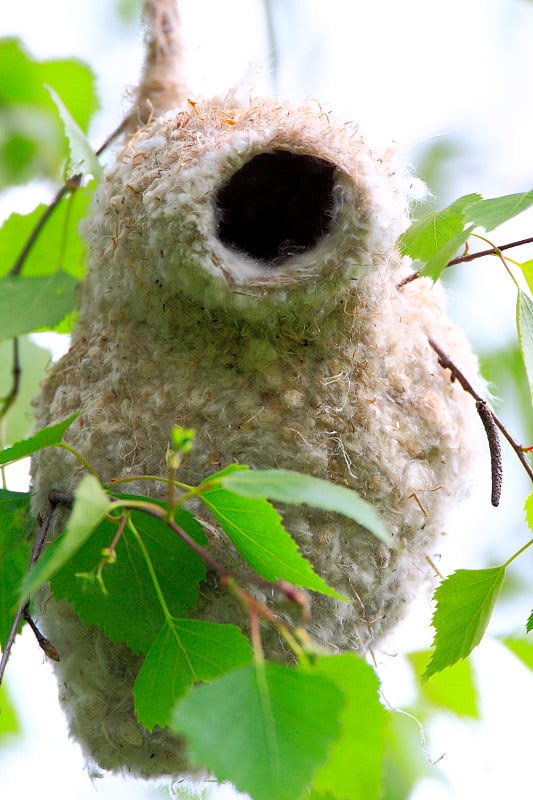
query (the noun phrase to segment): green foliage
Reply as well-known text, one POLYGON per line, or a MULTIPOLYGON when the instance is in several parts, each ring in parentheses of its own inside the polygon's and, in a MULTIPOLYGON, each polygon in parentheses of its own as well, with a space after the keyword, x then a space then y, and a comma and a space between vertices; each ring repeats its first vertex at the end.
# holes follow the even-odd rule
MULTIPOLYGON (((231 491, 232 484, 226 489, 226 478, 238 472, 246 472, 247 468, 233 465, 206 480, 199 488, 200 496, 211 513, 235 545, 241 555, 257 573, 266 579, 274 582, 281 579, 301 587, 325 593, 339 599, 343 599, 316 574, 307 560, 302 557, 294 540, 283 527, 280 515, 264 497, 267 490, 257 490, 254 498, 244 497, 231 491)), ((258 471, 259 484, 263 474, 258 471)))
POLYGON ((353 491, 339 485, 320 479, 285 470, 264 470, 260 471, 234 470, 225 473, 221 481, 223 487, 242 497, 267 497, 279 502, 298 505, 304 503, 317 508, 342 514, 352 519, 389 545, 393 546, 392 538, 373 506, 366 502, 353 491))
POLYGON ((66 317, 73 309, 77 282, 65 272, 58 271, 51 275, 39 277, 6 277, 1 282, 2 293, 0 295, 0 339, 12 338, 35 330, 52 329, 66 317), (24 308, 24 314, 20 313, 24 308))
POLYGON ((504 645, 529 669, 533 671, 533 643, 528 639, 512 637, 507 637, 502 640, 504 645))
POLYGON ((316 664, 317 672, 327 678, 343 692, 345 704, 340 716, 341 736, 334 742, 325 765, 319 768, 313 782, 317 789, 336 798, 363 798, 367 800, 377 800, 381 797, 385 732, 388 716, 380 702, 378 694, 379 682, 374 672, 362 659, 351 653, 337 656, 320 658, 316 664))
POLYGON ((44 553, 23 580, 21 590, 21 600, 27 600, 41 585, 47 581, 71 558, 93 531, 96 526, 103 518, 110 508, 110 500, 95 477, 87 474, 81 481, 76 492, 75 501, 63 536, 56 540, 44 553))
MULTIPOLYGON (((45 229, 32 248, 24 263, 20 277, 46 276, 61 270, 78 279, 83 276, 85 267, 84 257, 85 249, 78 233, 79 222, 85 217, 94 189, 94 184, 90 184, 63 198, 47 222, 45 229)), ((46 210, 46 206, 40 205, 27 215, 13 214, 6 220, 0 230, 0 276, 6 276, 14 265, 23 247, 46 210)))
MULTIPOLYGON (((37 394, 42 376, 50 358, 49 352, 33 343, 28 337, 21 337, 18 341, 18 359, 21 373, 18 391, 15 402, 4 421, 2 432, 2 445, 11 444, 29 436, 34 427, 32 416, 31 401, 37 394)), ((14 352, 13 342, 0 342, 0 398, 7 397, 13 386, 14 352)))
POLYGON ((81 130, 86 132, 92 115, 97 107, 94 76, 88 67, 75 60, 39 61, 32 59, 17 39, 2 39, 0 43, 0 73, 2 77, 0 89, 0 186, 22 182, 38 176, 56 178, 67 155, 64 127, 57 109, 46 87, 52 87, 81 130))
POLYGON ((9 634, 15 610, 18 604, 20 583, 28 568, 31 551, 31 543, 30 536, 33 525, 33 520, 29 514, 30 494, 4 490, 0 490, 0 649, 4 648, 9 634))
MULTIPOLYGON (((459 716, 474 719, 479 719, 478 693, 475 683, 473 668, 469 660, 461 660, 444 670, 433 674, 430 681, 420 681, 419 690, 419 697, 416 712, 424 707, 449 711, 459 716)), ((417 676, 422 676, 431 654, 428 650, 410 653, 408 658, 417 676)))
MULTIPOLYGON (((52 578, 52 590, 57 597, 69 600, 82 620, 88 625, 99 625, 113 641, 124 641, 135 652, 147 653, 165 622, 165 617, 142 549, 135 534, 127 525, 112 552, 109 552, 119 525, 107 519, 102 521, 98 514, 90 536, 52 578)), ((154 567, 156 579, 173 617, 183 617, 196 604, 199 582, 205 578, 205 567, 200 558, 162 522, 139 512, 133 512, 130 517, 136 533, 140 536, 154 567)), ((205 536, 200 525, 190 513, 183 509, 175 512, 175 521, 201 544, 205 544, 205 536)), ((44 555, 43 560, 55 545, 59 547, 62 539, 58 540, 44 555)), ((106 494, 107 510, 112 509, 106 494)))
POLYGON ((424 679, 466 657, 480 642, 488 624, 505 575, 505 566, 478 570, 458 570, 443 581, 435 592, 437 607, 433 617, 432 623, 436 630, 434 642, 435 648, 424 674, 424 679))
POLYGON ((6 448, 0 451, 0 465, 5 465, 16 461, 26 457, 42 449, 60 444, 64 434, 68 428, 79 415, 77 412, 59 423, 43 428, 30 438, 15 443, 12 447, 6 448))
POLYGON ((517 320, 517 327, 520 346, 529 382, 531 397, 533 401, 533 302, 524 292, 519 290, 518 292, 516 312, 517 320))
POLYGON ((339 717, 343 703, 342 692, 316 670, 286 667, 276 664, 257 663, 228 674, 214 683, 193 689, 173 712, 171 728, 186 737, 193 762, 208 766, 219 780, 230 780, 241 791, 250 793, 255 800, 296 800, 302 796, 318 765, 326 760, 329 748, 340 732, 339 717))
POLYGON ((450 260, 478 226, 489 232, 533 205, 533 191, 484 200, 479 194, 470 194, 460 198, 442 210, 428 214, 409 227, 399 239, 401 253, 422 262, 423 266, 421 274, 436 280, 450 260))
POLYGON ((199 682, 210 682, 232 670, 244 666, 252 660, 252 650, 247 640, 237 627, 196 620, 169 618, 149 650, 136 680, 134 692, 135 710, 139 720, 150 732, 157 725, 164 727, 170 723, 172 711, 176 703, 190 686, 199 682))
POLYGON ((16 711, 6 688, 3 684, 0 687, 0 741, 6 737, 20 734, 20 726, 16 715, 16 711))

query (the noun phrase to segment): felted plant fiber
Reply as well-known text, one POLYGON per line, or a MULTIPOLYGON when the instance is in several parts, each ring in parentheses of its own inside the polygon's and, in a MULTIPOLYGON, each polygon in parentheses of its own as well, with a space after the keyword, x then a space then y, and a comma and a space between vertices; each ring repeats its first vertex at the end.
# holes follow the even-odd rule
MULTIPOLYGON (((400 257, 394 242, 407 222, 406 182, 394 165, 370 152, 357 129, 335 125, 316 103, 294 108, 275 99, 240 102, 232 96, 187 104, 154 119, 120 143, 84 231, 89 246, 89 271, 80 294, 80 313, 69 353, 50 371, 36 409, 40 427, 82 410, 65 438, 96 467, 103 479, 143 474, 166 474, 165 454, 171 429, 177 423, 197 430, 196 446, 180 467, 179 480, 194 484, 228 463, 296 470, 353 487, 380 511, 399 547, 392 551, 350 520, 302 507, 284 509, 284 523, 320 575, 353 604, 314 596, 309 632, 322 645, 332 649, 364 652, 398 621, 431 572, 426 559, 439 551, 448 513, 464 495, 483 435, 473 402, 439 365, 427 339, 429 333, 474 381, 478 366, 463 336, 447 319, 443 291, 422 279, 397 288, 411 268, 400 257), (317 158, 331 164, 332 186, 323 194, 324 218, 317 240, 309 247, 282 240, 274 258, 254 258, 219 238, 228 209, 220 207, 221 189, 258 155, 280 151, 317 158)), ((66 601, 44 603, 39 623, 62 657, 55 668, 72 735, 80 742, 87 756, 102 768, 146 775, 191 773, 181 742, 162 729, 150 734, 135 721, 131 690, 142 659, 122 644, 113 644, 97 628, 85 628, 66 601)), ((33 461, 34 511, 42 513, 50 490, 73 491, 83 471, 67 452, 55 448, 38 453, 33 461)), ((207 620, 247 624, 241 612, 211 576, 196 614, 207 620)), ((275 634, 265 630, 266 656, 289 657, 275 634)), ((128 489, 143 494, 159 492, 155 484, 137 483, 128 489)), ((227 561, 226 550, 214 539, 213 552, 227 561)))

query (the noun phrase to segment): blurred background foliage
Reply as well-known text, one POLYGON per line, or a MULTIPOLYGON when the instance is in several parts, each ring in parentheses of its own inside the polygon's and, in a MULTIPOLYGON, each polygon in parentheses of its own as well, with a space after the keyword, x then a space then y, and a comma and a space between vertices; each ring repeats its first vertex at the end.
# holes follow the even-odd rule
MULTIPOLYGON (((58 110, 45 86, 53 86, 82 130, 92 134, 91 121, 99 106, 95 78, 91 69, 77 59, 34 59, 24 43, 9 37, 0 41, 0 191, 9 202, 9 188, 22 185, 52 192, 62 184, 69 147, 58 110)), ((429 779, 432 786, 445 779, 445 771, 433 766, 427 753, 432 752, 431 724, 442 715, 455 718, 458 725, 478 725, 483 713, 479 699, 476 668, 467 660, 434 677, 425 685, 419 680, 429 657, 427 651, 414 650, 406 657, 404 667, 411 700, 392 719, 388 739, 383 800, 398 800, 432 796, 416 792, 422 780, 429 779)), ((319 30, 308 36, 302 34, 306 24, 305 4, 298 0, 263 0, 262 7, 270 85, 274 91, 287 82, 287 72, 293 70, 295 56, 291 51, 295 40, 308 42, 298 55, 298 71, 311 85, 321 63, 322 47, 319 30)), ((517 342, 512 336, 495 347, 479 347, 483 373, 491 390, 497 412, 508 421, 523 444, 533 444, 533 420, 530 393, 517 342)), ((473 144, 456 129, 413 147, 410 156, 415 171, 428 186, 428 196, 413 209, 416 217, 449 203, 464 189, 464 166, 473 156, 473 144)), ((17 401, 1 421, 0 443, 3 447, 29 434, 32 428, 31 399, 35 394, 51 354, 33 335, 19 338, 22 375, 17 401)), ((509 617, 503 609, 498 626, 504 645, 531 670, 533 666, 533 649, 528 640, 508 637, 523 628, 523 612, 532 604, 530 575, 526 565, 519 567, 507 581, 504 600, 511 612, 509 617)), ((114 0, 108 11, 114 36, 126 39, 137 37, 140 0, 114 0)), ((24 734, 17 719, 16 701, 0 688, 0 749, 24 734)), ((0 342, 0 396, 7 397, 13 384, 13 347, 10 341, 0 342)), ((143 796, 197 798, 223 797, 210 787, 198 791, 178 786, 143 790, 143 796)), ((11 249, 3 249, 0 240, 0 275, 9 271, 12 254, 25 243, 21 238, 10 236, 11 249)), ((506 550, 490 543, 476 549, 479 568, 506 550)), ((521 516, 520 508, 516 516, 500 525, 507 538, 523 538, 523 531, 515 532, 521 516)), ((444 279, 451 289, 461 292, 462 280, 459 269, 449 270, 444 279)), ((228 19, 231 26, 239 20, 228 19)))

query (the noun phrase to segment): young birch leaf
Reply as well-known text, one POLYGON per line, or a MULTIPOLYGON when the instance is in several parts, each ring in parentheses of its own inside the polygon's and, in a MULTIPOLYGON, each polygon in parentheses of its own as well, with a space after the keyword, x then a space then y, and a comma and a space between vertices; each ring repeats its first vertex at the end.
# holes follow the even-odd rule
POLYGON ((488 624, 505 575, 505 566, 479 570, 458 570, 443 581, 434 593, 437 605, 431 624, 436 628, 433 654, 423 676, 424 681, 435 673, 466 657, 479 644, 488 624))
POLYGON ((533 611, 532 611, 527 621, 526 626, 526 632, 528 633, 532 631, 533 629, 533 611))
MULTIPOLYGON (((143 552, 131 531, 126 527, 115 549, 116 559, 104 567, 101 577, 107 593, 95 578, 97 568, 102 560, 102 551, 110 546, 117 531, 117 523, 106 519, 102 521, 90 537, 51 582, 52 590, 56 598, 66 598, 71 602, 77 614, 86 624, 101 627, 112 641, 124 641, 135 652, 147 653, 165 622, 165 616, 151 578, 143 552)), ((176 617, 185 616, 190 608, 196 605, 199 582, 205 578, 205 566, 199 557, 175 534, 162 522, 138 511, 133 511, 132 521, 145 546, 155 571, 158 583, 170 613, 176 617)), ((177 509, 174 520, 202 545, 206 542, 204 531, 189 511, 177 509)), ((143 499, 132 495, 121 495, 122 498, 143 499)))
POLYGON ((529 639, 506 637, 503 641, 503 643, 527 668, 533 671, 533 644, 529 639))
POLYGON ((70 156, 66 168, 67 175, 91 175, 99 181, 103 178, 103 170, 85 134, 73 118, 57 92, 51 86, 46 87, 58 109, 69 145, 70 156))
POLYGON ((3 278, 0 283, 0 339, 14 338, 19 335, 42 329, 52 330, 75 308, 75 293, 78 282, 65 272, 60 270, 48 276, 32 277, 20 276, 3 278))
POLYGON ((139 722, 151 732, 156 725, 165 727, 170 723, 172 710, 189 686, 199 681, 210 682, 230 671, 248 664, 252 659, 252 650, 248 640, 236 626, 211 623, 199 620, 173 619, 168 621, 152 645, 138 674, 134 688, 134 706, 139 722))
POLYGON ((331 588, 316 574, 311 565, 300 553, 294 540, 283 527, 280 515, 267 500, 242 496, 224 488, 222 482, 225 476, 237 471, 241 472, 248 468, 233 465, 205 481, 205 490, 200 484, 199 495, 206 506, 236 547, 240 554, 259 575, 270 581, 284 580, 298 586, 322 593, 341 600, 345 599, 331 588))
POLYGON ((220 483, 224 488, 241 496, 253 498, 269 498, 278 502, 298 505, 304 503, 313 507, 342 514, 352 519, 391 547, 393 543, 389 533, 374 507, 357 495, 355 491, 328 481, 299 473, 285 470, 241 470, 211 476, 209 481, 220 478, 220 483))
MULTIPOLYGON (((78 233, 79 222, 88 214, 88 207, 94 191, 95 181, 86 186, 79 188, 69 196, 63 197, 44 227, 25 260, 21 275, 27 277, 49 275, 60 269, 77 279, 83 278, 85 270, 85 247, 78 233)), ((15 213, 10 215, 0 229, 0 276, 6 276, 15 264, 26 242, 47 209, 46 205, 40 205, 28 214, 22 215, 15 213)))
POLYGON ((490 231, 529 208, 533 203, 533 190, 523 193, 513 194, 496 198, 482 199, 469 205, 466 213, 468 220, 473 222, 478 226, 483 227, 486 231, 490 231))
POLYGON ((450 260, 455 257, 456 253, 467 240, 476 226, 471 225, 445 243, 441 249, 430 258, 420 272, 421 277, 428 277, 435 281, 438 279, 450 260))
MULTIPOLYGON (((21 373, 16 403, 12 405, 3 421, 3 428, 2 433, 5 444, 9 445, 30 436, 36 424, 32 418, 32 407, 31 402, 38 392, 46 368, 50 361, 50 352, 36 344, 27 337, 19 337, 17 348, 21 373)), ((0 397, 7 397, 13 385, 14 349, 12 341, 0 342, 0 397)))
POLYGON ((378 695, 379 681, 374 671, 364 660, 352 653, 319 658, 312 669, 336 685, 344 694, 346 703, 340 715, 341 735, 332 746, 325 764, 320 767, 313 780, 314 787, 326 795, 347 800, 380 800, 382 788, 385 726, 387 717, 378 695))
POLYGON ((57 445, 61 442, 65 432, 79 415, 79 411, 59 423, 49 426, 38 431, 34 436, 16 443, 11 447, 0 450, 0 465, 7 464, 17 461, 47 447, 57 445))
MULTIPOLYGON (((430 681, 422 682, 419 688, 422 701, 430 706, 448 710, 459 716, 475 719, 479 719, 479 710, 478 693, 475 685, 473 668, 469 660, 464 660, 456 663, 445 670, 434 675, 430 681)), ((408 658, 417 676, 422 675, 431 655, 430 651, 421 651, 408 654, 408 658)))
POLYGON ((109 496, 105 493, 97 479, 92 475, 87 475, 82 478, 76 491, 73 507, 66 526, 65 532, 47 548, 23 581, 21 591, 21 601, 25 600, 56 573, 73 555, 90 535, 112 506, 109 496))
MULTIPOLYGON (((466 222, 465 213, 467 208, 473 203, 482 199, 479 194, 470 194, 460 198, 444 209, 426 215, 411 225, 398 239, 401 254, 426 263, 435 256, 452 240, 462 234, 466 222)), ((459 242, 456 249, 460 246, 459 242)))
POLYGON ((533 294, 533 260, 529 260, 518 264, 521 269, 525 279, 528 287, 531 293, 533 294))
POLYGON ((525 293, 520 290, 518 292, 516 312, 518 336, 521 351, 528 378, 531 396, 533 402, 533 303, 525 293))
POLYGON ((4 649, 14 617, 14 610, 18 604, 20 583, 28 568, 31 552, 31 544, 30 536, 33 525, 33 521, 29 513, 30 499, 30 494, 0 490, 0 649, 4 649))
POLYGON ((176 733, 185 736, 193 762, 207 767, 220 781, 229 780, 241 791, 249 793, 255 800, 297 800, 302 797, 316 770, 326 759, 329 749, 340 733, 339 717, 343 703, 342 691, 321 675, 272 663, 251 665, 227 674, 217 681, 194 689, 180 702, 173 712, 171 727, 176 733))

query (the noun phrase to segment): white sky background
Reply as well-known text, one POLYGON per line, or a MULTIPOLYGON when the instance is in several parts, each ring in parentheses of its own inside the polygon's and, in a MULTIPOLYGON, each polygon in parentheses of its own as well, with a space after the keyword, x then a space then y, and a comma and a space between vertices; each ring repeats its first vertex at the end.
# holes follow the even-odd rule
MULTIPOLYGON (((531 87, 533 75, 533 2, 522 0, 363 0, 294 0, 289 3, 277 0, 281 61, 277 92, 298 99, 312 94, 342 119, 359 121, 376 146, 387 146, 393 139, 407 157, 434 137, 450 136, 461 140, 461 152, 450 165, 449 200, 475 190, 487 197, 526 190, 533 187, 531 87)), ((533 715, 532 675, 494 642, 487 641, 475 654, 483 708, 483 721, 470 726, 444 716, 429 732, 429 751, 434 760, 445 754, 439 765, 449 784, 427 783, 419 787, 412 800, 459 800, 470 797, 498 800, 504 795, 517 800, 531 796, 529 732, 533 715)), ((8 671, 8 682, 28 735, 0 753, 0 796, 10 798, 25 793, 43 800, 115 800, 154 797, 154 790, 141 782, 107 777, 93 785, 84 771, 79 748, 68 741, 65 724, 56 702, 55 682, 31 638, 21 637, 8 671)), ((36 57, 81 56, 99 76, 103 107, 92 134, 96 145, 116 126, 122 116, 124 87, 136 81, 142 56, 139 35, 121 36, 105 0, 0 0, 0 36, 19 35, 36 57)), ((189 79, 194 96, 224 92, 233 84, 256 86, 259 93, 272 91, 261 2, 250 0, 183 0, 182 5, 188 47, 189 79)), ((518 511, 528 489, 512 458, 507 456, 503 502, 499 511, 487 510, 487 503, 468 522, 458 519, 459 534, 452 526, 445 568, 481 567, 503 561, 529 537, 518 511)), ((476 346, 502 345, 513 335, 514 295, 512 284, 495 261, 464 266, 451 292, 451 313, 463 322, 476 346)), ((400 705, 410 702, 411 687, 401 658, 381 657, 387 699, 400 705)), ((389 650, 429 645, 429 603, 399 632, 389 650)), ((498 243, 532 235, 533 213, 527 213, 498 233, 498 243)), ((533 602, 525 597, 525 605, 514 609, 510 618, 496 618, 496 630, 522 626, 533 602)), ((28 199, 17 190, 0 204, 0 214, 27 208, 28 199)), ((532 557, 526 553, 517 568, 526 578, 532 557)), ((230 795, 219 789, 211 795, 219 800, 230 795)))

